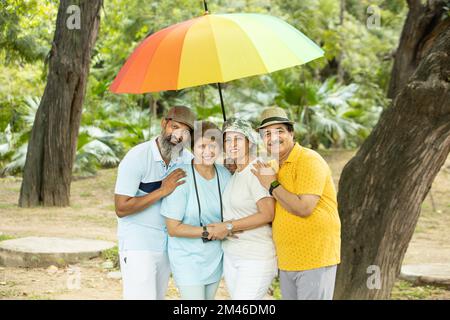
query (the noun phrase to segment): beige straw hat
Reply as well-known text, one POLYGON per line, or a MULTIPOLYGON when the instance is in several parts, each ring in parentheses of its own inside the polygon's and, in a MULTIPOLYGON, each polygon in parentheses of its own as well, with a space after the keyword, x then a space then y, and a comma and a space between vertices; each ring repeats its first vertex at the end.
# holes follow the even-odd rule
POLYGON ((261 120, 260 125, 257 129, 260 129, 270 125, 281 123, 287 123, 293 125, 294 125, 294 122, 290 120, 289 119, 285 110, 279 107, 274 106, 268 108, 264 110, 261 116, 261 120))

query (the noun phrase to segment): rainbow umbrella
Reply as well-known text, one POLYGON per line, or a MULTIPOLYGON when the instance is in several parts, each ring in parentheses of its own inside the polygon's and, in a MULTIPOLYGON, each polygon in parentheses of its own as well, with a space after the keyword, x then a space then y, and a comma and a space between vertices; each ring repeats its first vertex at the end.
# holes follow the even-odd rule
POLYGON ((110 91, 117 93, 132 93, 137 94, 179 89, 213 83, 218 83, 224 121, 226 117, 220 83, 255 75, 259 75, 303 64, 322 56, 324 51, 297 29, 280 19, 269 15, 245 13, 229 14, 208 14, 206 5, 205 15, 170 26, 149 36, 138 46, 127 60, 110 86, 110 91))

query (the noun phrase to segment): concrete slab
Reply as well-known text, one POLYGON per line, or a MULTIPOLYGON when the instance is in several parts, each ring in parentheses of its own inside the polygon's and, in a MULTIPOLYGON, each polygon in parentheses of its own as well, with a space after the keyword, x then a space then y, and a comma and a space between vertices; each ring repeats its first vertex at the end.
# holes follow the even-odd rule
POLYGON ((416 284, 426 284, 442 286, 450 287, 450 264, 446 263, 436 263, 432 264, 418 264, 402 265, 400 277, 401 279, 413 282, 416 284))
POLYGON ((64 266, 99 256, 102 251, 112 248, 117 244, 112 242, 87 239, 73 239, 49 237, 28 237, 22 238, 0 241, 0 266, 11 267, 47 267, 52 265, 59 266, 64 266))

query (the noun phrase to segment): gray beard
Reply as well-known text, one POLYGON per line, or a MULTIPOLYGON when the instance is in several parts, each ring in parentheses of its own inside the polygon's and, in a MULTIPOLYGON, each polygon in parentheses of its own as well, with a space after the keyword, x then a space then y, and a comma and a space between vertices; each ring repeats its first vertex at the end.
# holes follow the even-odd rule
POLYGON ((174 145, 169 141, 162 135, 160 135, 158 139, 161 154, 163 158, 170 160, 178 158, 183 148, 183 143, 180 143, 176 145, 174 145))

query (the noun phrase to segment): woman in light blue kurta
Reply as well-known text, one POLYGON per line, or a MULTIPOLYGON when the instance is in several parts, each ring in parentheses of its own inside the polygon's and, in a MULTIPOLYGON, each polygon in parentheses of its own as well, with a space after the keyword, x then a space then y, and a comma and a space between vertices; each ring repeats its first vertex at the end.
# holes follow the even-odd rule
POLYGON ((175 282, 180 292, 182 299, 213 299, 217 290, 223 271, 222 265, 223 253, 220 240, 215 240, 214 227, 207 227, 208 224, 222 221, 221 210, 221 195, 230 177, 228 170, 222 166, 213 163, 222 151, 220 130, 213 124, 209 122, 202 122, 201 127, 196 129, 201 130, 201 134, 197 131, 194 137, 193 150, 194 158, 192 163, 188 163, 177 166, 186 172, 185 183, 178 187, 162 201, 161 213, 166 219, 166 223, 169 235, 168 244, 168 251, 170 263, 175 282))

